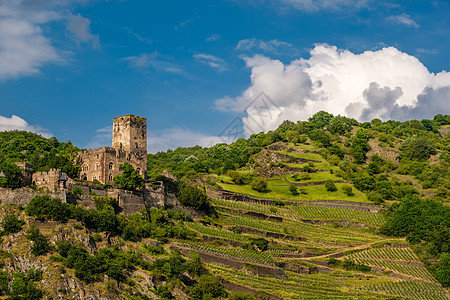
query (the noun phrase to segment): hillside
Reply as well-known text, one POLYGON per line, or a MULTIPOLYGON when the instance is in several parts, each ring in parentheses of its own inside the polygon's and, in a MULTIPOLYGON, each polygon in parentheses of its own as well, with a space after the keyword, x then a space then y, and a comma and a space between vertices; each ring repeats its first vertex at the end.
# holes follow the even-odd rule
MULTIPOLYGON (((359 123, 355 120, 320 112, 304 122, 285 122, 272 132, 257 134, 229 145, 221 144, 208 148, 181 148, 147 156, 150 179, 162 180, 168 189, 175 191, 181 205, 176 210, 152 208, 129 216, 117 214, 115 202, 110 198, 96 197, 96 209, 88 210, 56 200, 38 197, 25 207, 3 203, 0 207, 0 216, 2 229, 0 287, 3 298, 18 299, 151 299, 208 299, 217 298, 240 299, 449 299, 450 273, 450 235, 449 116, 438 115, 432 120, 398 122, 374 120, 369 123, 359 123)), ((11 152, 3 151, 4 156, 22 151, 18 145, 11 152)))

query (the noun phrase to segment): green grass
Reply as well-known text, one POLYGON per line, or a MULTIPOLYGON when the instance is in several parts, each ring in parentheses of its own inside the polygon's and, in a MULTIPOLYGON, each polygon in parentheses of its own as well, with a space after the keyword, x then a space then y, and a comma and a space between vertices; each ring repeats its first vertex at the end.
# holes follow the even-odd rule
POLYGON ((294 157, 302 158, 311 160, 320 161, 324 161, 324 159, 320 154, 312 153, 300 153, 281 151, 273 151, 276 152, 294 157))
POLYGON ((251 196, 269 199, 301 200, 303 201, 320 200, 333 200, 369 203, 365 194, 353 188, 355 195, 353 196, 347 196, 342 190, 342 186, 347 184, 335 183, 339 191, 333 192, 328 192, 324 185, 312 186, 307 186, 299 188, 307 193, 296 196, 292 196, 290 192, 288 183, 283 184, 278 180, 276 181, 268 181, 268 186, 269 192, 265 193, 261 193, 254 190, 248 185, 235 185, 224 183, 219 183, 222 189, 226 190, 251 196))

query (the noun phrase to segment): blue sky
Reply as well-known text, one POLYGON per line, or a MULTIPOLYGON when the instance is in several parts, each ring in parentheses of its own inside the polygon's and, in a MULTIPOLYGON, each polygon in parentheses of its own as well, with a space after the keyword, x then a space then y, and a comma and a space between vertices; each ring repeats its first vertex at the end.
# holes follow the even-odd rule
POLYGON ((63 141, 70 139, 76 146, 89 148, 110 145, 112 120, 114 116, 130 113, 146 117, 148 121, 150 152, 198 144, 204 146, 231 138, 223 134, 232 122, 242 128, 240 135, 246 136, 257 131, 274 129, 283 119, 302 120, 321 109, 362 120, 430 118, 437 113, 450 114, 450 46, 450 3, 446 1, 299 0, 148 1, 116 0, 105 1, 70 0, 2 0, 0 7, 0 130, 24 129, 55 137, 63 141))

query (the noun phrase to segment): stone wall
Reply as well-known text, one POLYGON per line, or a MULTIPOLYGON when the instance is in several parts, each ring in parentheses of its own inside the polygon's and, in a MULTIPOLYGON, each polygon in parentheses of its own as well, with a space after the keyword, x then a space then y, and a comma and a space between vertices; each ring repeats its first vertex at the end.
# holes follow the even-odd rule
POLYGON ((120 214, 129 215, 151 207, 164 207, 166 203, 166 199, 171 199, 170 202, 177 200, 173 194, 165 194, 164 189, 141 192, 134 192, 111 188, 104 188, 100 186, 90 185, 86 183, 79 184, 83 192, 82 195, 74 195, 63 190, 59 190, 55 192, 47 192, 37 191, 30 188, 22 188, 13 190, 4 188, 0 188, 0 203, 11 203, 26 206, 34 196, 47 194, 52 198, 58 198, 65 202, 75 204, 88 209, 95 209, 95 196, 99 196, 110 197, 116 199, 120 208, 120 214))
MULTIPOLYGON (((0 203, 10 203, 25 206, 31 201, 31 199, 37 195, 43 195, 46 194, 29 188, 22 188, 13 190, 4 188, 0 188, 0 203)), ((50 193, 46 193, 52 198, 60 198, 64 203, 66 200, 66 196, 65 192, 61 191, 62 192, 50 193)))

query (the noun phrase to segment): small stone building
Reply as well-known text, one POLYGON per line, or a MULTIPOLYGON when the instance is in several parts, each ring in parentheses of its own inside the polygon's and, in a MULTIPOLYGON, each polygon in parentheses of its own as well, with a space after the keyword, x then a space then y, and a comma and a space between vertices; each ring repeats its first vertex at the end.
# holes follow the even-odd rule
POLYGON ((17 162, 15 163, 21 170, 21 174, 22 186, 28 186, 32 184, 33 167, 29 164, 26 162, 17 162))
POLYGON ((71 179, 64 173, 59 169, 50 169, 48 172, 44 171, 36 172, 32 174, 32 184, 39 188, 45 187, 48 191, 53 192, 57 192, 61 190, 66 189, 74 184, 74 181, 71 179))
POLYGON ((115 117, 113 121, 113 130, 112 147, 106 147, 95 149, 86 150, 79 153, 75 160, 75 164, 81 166, 81 171, 79 177, 80 180, 92 181, 97 180, 102 183, 113 183, 113 178, 121 173, 119 166, 126 162, 130 163, 142 177, 146 178, 147 162, 147 131, 146 118, 129 114, 123 116, 115 117))

